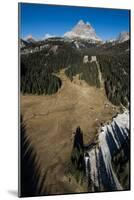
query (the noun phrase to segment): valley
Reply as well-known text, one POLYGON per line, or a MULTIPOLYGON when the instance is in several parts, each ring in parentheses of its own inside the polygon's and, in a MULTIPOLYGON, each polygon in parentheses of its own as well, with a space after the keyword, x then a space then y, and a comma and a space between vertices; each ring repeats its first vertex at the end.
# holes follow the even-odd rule
MULTIPOLYGON (((28 185, 29 195, 46 195, 76 193, 86 192, 107 191, 129 189, 129 127, 130 79, 130 57, 129 53, 130 45, 129 37, 128 33, 121 33, 117 40, 104 42, 96 33, 90 24, 79 21, 72 30, 64 34, 64 37, 54 37, 39 41, 34 41, 31 37, 27 41, 21 40, 20 44, 20 113, 23 119, 21 122, 22 153, 21 157, 23 161, 21 168, 23 169, 25 163, 32 163, 33 174, 26 175, 24 170, 24 177, 23 184, 35 183, 32 189, 28 185), (36 182, 32 181, 33 175, 37 178, 36 182)), ((25 186, 24 188, 24 197, 25 195, 25 186)))
POLYGON ((25 95, 21 95, 21 112, 24 118, 25 123, 28 136, 37 153, 38 158, 41 165, 41 174, 45 174, 47 170, 47 174, 44 186, 47 190, 48 194, 51 193, 59 193, 78 192, 82 192, 87 191, 85 187, 85 189, 71 177, 72 183, 73 184, 69 184, 67 175, 65 177, 65 170, 67 162, 70 158, 72 148, 73 140, 73 133, 78 125, 80 126, 84 134, 84 143, 88 144, 92 142, 96 136, 97 132, 101 125, 107 121, 111 121, 112 118, 119 109, 111 104, 107 99, 105 93, 104 88, 100 89, 93 87, 89 87, 85 81, 81 80, 80 82, 76 77, 74 83, 70 81, 65 74, 64 70, 61 70, 57 75, 62 81, 62 86, 57 93, 50 96, 41 96, 25 95), (77 189, 72 189, 75 187, 77 189))

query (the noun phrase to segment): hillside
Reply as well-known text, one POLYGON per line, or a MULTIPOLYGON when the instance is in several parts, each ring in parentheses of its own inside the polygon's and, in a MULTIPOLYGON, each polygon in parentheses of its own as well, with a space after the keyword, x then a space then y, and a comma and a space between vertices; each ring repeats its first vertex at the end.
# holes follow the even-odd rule
MULTIPOLYGON (((79 153, 73 152, 74 134, 78 126, 82 130, 84 146, 84 151, 89 153, 94 151, 94 143, 98 152, 98 144, 97 142, 99 131, 104 124, 110 123, 117 114, 122 112, 124 106, 129 110, 129 79, 130 75, 129 44, 129 40, 121 43, 91 43, 91 40, 60 38, 50 38, 45 40, 23 45, 20 50, 21 62, 21 95, 20 99, 21 111, 26 129, 26 139, 30 142, 29 146, 33 148, 37 156, 35 160, 36 166, 40 166, 38 169, 40 175, 38 181, 42 186, 42 190, 38 194, 54 194, 73 193, 97 191, 92 175, 91 173, 92 183, 86 181, 85 164, 83 164, 81 172, 73 167, 70 160, 72 154, 78 157, 79 153)), ((121 174, 120 164, 118 160, 122 160, 120 151, 124 151, 121 147, 113 156, 113 162, 108 157, 108 162, 118 166, 117 177, 113 176, 115 181, 121 174)), ((127 158, 125 165, 123 169, 125 173, 123 181, 123 187, 116 187, 115 190, 122 188, 127 188, 129 171, 128 169, 129 163, 127 158)), ((101 191, 105 190, 104 186, 101 186, 101 191)), ((84 153, 82 159, 87 159, 84 153)), ((110 184, 106 191, 112 187, 110 184)), ((119 133, 118 143, 121 137, 119 133)), ((111 150, 110 144, 107 148, 111 150)), ((74 164, 77 166, 79 160, 74 164)), ((113 169, 110 165, 110 170, 114 170, 113 169)), ((124 139, 123 141, 121 145, 124 145, 124 139)), ((116 144, 118 141, 114 140, 116 144)))
POLYGON ((75 74, 80 74, 80 78, 86 81, 89 85, 99 87, 98 73, 96 65, 94 62, 90 63, 91 56, 96 55, 100 65, 100 70, 102 74, 104 81, 105 88, 107 96, 112 103, 116 105, 122 104, 126 107, 129 101, 129 62, 129 40, 122 43, 113 44, 109 43, 103 44, 91 44, 89 41, 85 42, 85 40, 67 41, 60 38, 47 39, 43 44, 38 43, 34 46, 22 48, 21 63, 21 89, 22 93, 35 94, 52 94, 58 91, 62 84, 61 80, 54 76, 53 72, 59 72, 59 70, 67 68, 66 75, 70 77, 70 81, 75 74), (84 56, 88 56, 88 62, 83 62, 84 56), (81 48, 76 45, 76 41, 79 46, 85 45, 81 48))

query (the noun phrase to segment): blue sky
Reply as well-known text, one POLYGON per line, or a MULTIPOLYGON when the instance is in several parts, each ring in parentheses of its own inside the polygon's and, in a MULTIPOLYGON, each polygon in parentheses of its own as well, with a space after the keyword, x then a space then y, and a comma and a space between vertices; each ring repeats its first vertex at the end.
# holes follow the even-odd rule
POLYGON ((111 39, 117 37, 118 34, 123 31, 129 31, 129 11, 127 10, 110 9, 94 8, 70 7, 72 6, 57 6, 38 4, 29 4, 21 3, 20 6, 20 28, 21 32, 20 33, 20 37, 24 38, 28 36, 29 35, 31 35, 37 39, 39 39, 44 38, 46 34, 54 35, 58 36, 62 36, 65 32, 70 31, 73 26, 81 19, 85 22, 89 22, 93 27, 96 31, 97 35, 101 37, 104 40, 111 39))

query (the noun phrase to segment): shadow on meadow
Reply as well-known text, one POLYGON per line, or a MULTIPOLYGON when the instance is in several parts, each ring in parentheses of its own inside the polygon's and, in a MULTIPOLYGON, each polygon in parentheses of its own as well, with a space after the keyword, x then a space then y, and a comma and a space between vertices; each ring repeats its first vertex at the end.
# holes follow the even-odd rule
POLYGON ((37 196, 46 195, 46 193, 43 187, 45 180, 46 176, 46 172, 42 178, 41 174, 40 165, 38 160, 37 155, 35 151, 30 142, 30 140, 27 136, 26 132, 26 128, 22 115, 21 117, 21 121, 20 138, 20 185, 20 197, 26 197, 37 196))

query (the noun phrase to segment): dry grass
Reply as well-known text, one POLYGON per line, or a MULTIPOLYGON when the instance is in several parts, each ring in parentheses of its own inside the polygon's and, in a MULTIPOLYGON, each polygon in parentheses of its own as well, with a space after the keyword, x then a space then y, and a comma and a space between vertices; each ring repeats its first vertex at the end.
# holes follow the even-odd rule
POLYGON ((28 136, 36 151, 40 161, 42 170, 42 176, 47 171, 47 177, 44 186, 49 194, 53 194, 78 192, 82 192, 86 191, 86 188, 77 183, 72 177, 70 183, 67 177, 65 175, 65 166, 70 157, 72 146, 72 134, 76 127, 80 126, 83 131, 84 135, 84 142, 87 143, 91 142, 93 140, 100 125, 100 123, 110 120, 115 113, 118 109, 113 110, 113 106, 107 99, 103 88, 99 89, 94 87, 90 87, 83 81, 78 81, 77 75, 72 83, 65 75, 64 70, 61 70, 59 74, 56 75, 62 79, 63 83, 62 87, 56 94, 49 96, 37 96, 29 95, 21 96, 21 113, 23 114, 27 129, 28 136))

